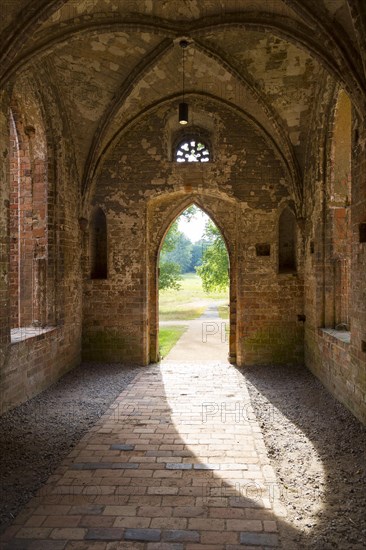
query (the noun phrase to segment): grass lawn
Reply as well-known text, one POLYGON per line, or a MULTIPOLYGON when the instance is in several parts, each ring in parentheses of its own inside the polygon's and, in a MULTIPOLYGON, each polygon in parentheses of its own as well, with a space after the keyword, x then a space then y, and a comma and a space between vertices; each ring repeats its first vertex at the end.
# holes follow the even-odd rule
POLYGON ((165 326, 160 328, 159 335, 159 349, 161 357, 165 357, 174 346, 187 329, 187 326, 176 325, 176 326, 173 325, 169 326, 165 326))
POLYGON ((181 288, 179 291, 173 290, 164 290, 159 292, 159 314, 160 320, 188 320, 200 317, 205 310, 212 301, 221 302, 223 306, 229 301, 228 290, 206 294, 203 289, 200 277, 194 273, 183 274, 183 279, 181 283, 181 288))
POLYGON ((219 307, 218 305, 218 310, 220 318, 225 319, 229 319, 229 306, 227 305, 220 305, 219 307))

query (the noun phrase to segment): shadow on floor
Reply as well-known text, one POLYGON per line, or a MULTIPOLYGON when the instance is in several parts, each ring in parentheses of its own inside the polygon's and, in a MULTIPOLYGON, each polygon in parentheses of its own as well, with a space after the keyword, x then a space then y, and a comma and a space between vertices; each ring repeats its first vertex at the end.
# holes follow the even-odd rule
MULTIPOLYGON (((229 365, 185 365, 172 362, 143 369, 63 462, 61 466, 15 520, 8 542, 4 541, 0 548, 34 550, 66 532, 86 542, 57 538, 58 548, 92 548, 112 540, 130 540, 136 550, 150 548, 133 529, 148 529, 148 536, 158 537, 162 548, 182 550, 197 540, 213 549, 269 548, 282 546, 272 525, 279 523, 283 550, 335 548, 341 550, 361 549, 365 502, 361 495, 364 464, 361 460, 365 442, 364 431, 346 410, 333 399, 305 369, 264 368, 236 369, 229 365), (263 431, 269 455, 277 467, 277 480, 266 474, 268 462, 259 427, 263 431), (301 507, 291 509, 298 498, 290 491, 281 495, 283 487, 298 488, 301 483, 301 507), (314 491, 314 483, 318 483, 317 499, 307 500, 307 490, 314 491), (233 415, 237 403, 245 406, 245 417, 233 415), (75 528, 62 531, 63 523, 72 520, 75 528), (113 450, 112 445, 131 445, 129 449, 113 450), (230 413, 222 418, 216 412, 223 408, 230 413), (252 405, 249 400, 244 379, 250 387, 252 405), (249 470, 235 467, 244 462, 248 463, 249 470), (309 525, 304 532, 300 514, 309 525), (203 403, 210 414, 203 419, 203 403), (37 528, 22 527, 36 523, 42 520, 37 528), (257 454, 260 458, 260 469, 256 470, 257 454), (283 517, 283 504, 288 512, 283 517), (253 405, 257 417, 252 416, 253 405)), ((98 377, 83 370, 84 383, 91 383, 95 392, 103 381, 103 370, 98 377)), ((37 434, 36 418, 30 416, 28 430, 37 434)), ((27 445, 22 445, 22 453, 27 457, 27 445)))
POLYGON ((194 547, 196 542, 213 550, 234 549, 254 545, 258 548, 280 547, 276 525, 281 504, 270 499, 268 485, 273 483, 273 472, 269 466, 257 421, 253 417, 245 423, 227 420, 211 413, 211 404, 225 403, 229 408, 241 401, 250 406, 245 384, 240 385, 240 376, 232 366, 220 364, 208 366, 180 364, 173 362, 143 369, 62 463, 39 492, 26 506, 3 536, 2 549, 38 550, 57 541, 58 547, 67 550, 74 548, 90 550, 99 543, 98 548, 114 548, 112 541, 128 541, 135 550, 155 549, 147 540, 159 542, 158 549, 181 550, 194 547))
POLYGON ((258 417, 263 419, 261 426, 268 451, 277 474, 283 499, 287 501, 288 519, 298 531, 294 541, 283 524, 283 539, 288 541, 288 547, 299 548, 359 550, 366 548, 366 429, 346 408, 332 397, 306 367, 264 367, 238 369, 247 382, 252 403, 258 417), (320 505, 314 516, 309 508, 309 501, 320 505), (320 476, 319 467, 324 471, 320 476))

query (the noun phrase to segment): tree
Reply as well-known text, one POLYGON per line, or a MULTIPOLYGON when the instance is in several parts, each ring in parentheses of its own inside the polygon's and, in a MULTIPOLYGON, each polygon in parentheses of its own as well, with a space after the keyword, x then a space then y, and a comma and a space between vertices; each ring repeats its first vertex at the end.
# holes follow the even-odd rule
POLYGON ((159 267, 159 290, 170 289, 179 290, 181 287, 180 282, 182 278, 181 275, 181 270, 179 265, 173 262, 161 261, 159 267))
POLYGON ((180 290, 181 272, 181 268, 179 264, 168 259, 168 255, 175 250, 181 233, 178 228, 178 220, 176 220, 170 228, 164 240, 160 254, 159 269, 159 290, 170 289, 180 290))
POLYGON ((184 210, 181 215, 181 216, 185 217, 189 222, 192 218, 194 218, 200 209, 195 205, 193 204, 184 210))
MULTIPOLYGON (((193 243, 178 229, 179 217, 171 226, 164 240, 160 254, 159 269, 159 290, 170 289, 180 290, 181 274, 190 271, 193 243)), ((191 205, 180 215, 189 220, 197 213, 197 206, 191 205)))
POLYGON ((178 231, 174 249, 167 253, 165 259, 168 261, 173 262, 180 265, 182 274, 188 272, 190 267, 192 254, 192 243, 183 233, 178 231))
POLYGON ((202 260, 202 265, 196 268, 196 271, 201 278, 203 287, 206 292, 226 289, 229 285, 229 258, 224 240, 218 228, 214 225, 212 221, 208 219, 205 229, 205 238, 210 242, 203 253, 202 260))
POLYGON ((202 263, 202 259, 203 253, 205 249, 210 244, 207 240, 202 238, 198 241, 192 245, 192 255, 190 267, 189 271, 194 273, 195 271, 196 273, 196 267, 200 266, 202 263))
POLYGON ((167 233, 164 240, 161 251, 161 257, 174 250, 176 246, 177 240, 179 236, 180 232, 178 228, 178 219, 173 222, 173 223, 167 233))

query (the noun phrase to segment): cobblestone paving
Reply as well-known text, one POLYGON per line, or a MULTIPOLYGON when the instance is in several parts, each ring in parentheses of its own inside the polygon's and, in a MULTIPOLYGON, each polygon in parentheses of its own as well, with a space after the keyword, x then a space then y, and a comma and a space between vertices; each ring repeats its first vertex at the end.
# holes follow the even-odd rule
POLYGON ((108 411, 79 443, 6 532, 1 543, 1 549, 48 550, 100 550, 141 549, 193 550, 197 548, 219 550, 280 548, 277 521, 284 517, 285 511, 271 496, 271 487, 276 481, 274 472, 269 463, 260 428, 251 408, 245 381, 233 367, 224 363, 207 365, 166 361, 159 366, 143 369, 120 395, 108 411))

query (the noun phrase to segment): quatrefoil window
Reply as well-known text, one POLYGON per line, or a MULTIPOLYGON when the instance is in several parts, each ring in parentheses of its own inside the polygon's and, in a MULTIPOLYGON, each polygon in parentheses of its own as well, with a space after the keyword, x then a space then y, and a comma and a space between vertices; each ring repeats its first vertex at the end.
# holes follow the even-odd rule
POLYGON ((208 162, 210 159, 210 152, 206 144, 202 141, 198 139, 194 138, 185 139, 180 142, 176 148, 175 156, 175 160, 180 163, 189 162, 208 162))

